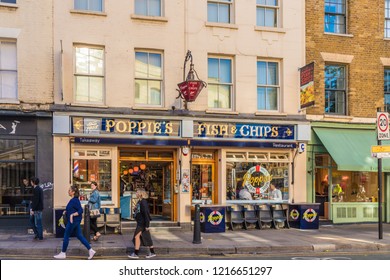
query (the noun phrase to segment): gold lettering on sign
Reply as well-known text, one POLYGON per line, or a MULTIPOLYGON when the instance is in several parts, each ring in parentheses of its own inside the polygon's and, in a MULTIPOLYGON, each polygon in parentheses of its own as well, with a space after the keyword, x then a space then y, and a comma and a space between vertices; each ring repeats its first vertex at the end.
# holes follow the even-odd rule
POLYGON ((262 175, 258 176, 253 176, 250 174, 246 173, 243 177, 243 180, 244 182, 249 181, 252 186, 257 187, 255 186, 259 186, 263 183, 271 181, 273 176, 271 175, 266 176, 262 175))
MULTIPOLYGON (((119 133, 134 133, 132 132, 140 133, 144 132, 146 133, 163 134, 162 125, 160 122, 150 121, 140 121, 142 122, 133 121, 117 120, 119 121, 111 120, 106 120, 106 132, 110 132, 113 127, 119 133)), ((165 129, 164 133, 169 134, 173 133, 173 123, 165 123, 165 129)))
POLYGON ((207 124, 203 123, 198 125, 198 134, 203 134, 203 133, 207 136, 220 136, 227 135, 229 130, 229 126, 227 125, 211 124, 207 124))
POLYGON ((278 127, 272 127, 272 132, 271 137, 278 137, 279 135, 278 127))

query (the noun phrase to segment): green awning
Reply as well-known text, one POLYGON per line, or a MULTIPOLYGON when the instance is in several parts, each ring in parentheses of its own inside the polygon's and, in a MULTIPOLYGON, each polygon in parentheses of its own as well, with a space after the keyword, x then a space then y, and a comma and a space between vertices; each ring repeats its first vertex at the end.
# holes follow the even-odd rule
MULTIPOLYGON (((377 145, 376 132, 375 130, 361 129, 331 128, 323 128, 313 127, 313 129, 337 165, 338 170, 351 171, 367 171, 372 172, 377 171, 377 159, 371 156, 371 146, 377 145)), ((382 171, 390 171, 390 159, 382 159, 382 171)))

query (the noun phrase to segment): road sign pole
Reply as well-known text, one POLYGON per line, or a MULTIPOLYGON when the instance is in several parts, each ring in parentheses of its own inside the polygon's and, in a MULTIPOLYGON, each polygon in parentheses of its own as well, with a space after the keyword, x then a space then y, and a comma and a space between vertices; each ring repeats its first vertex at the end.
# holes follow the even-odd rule
MULTIPOLYGON (((383 234, 382 215, 382 198, 381 200, 382 194, 382 159, 378 157, 378 237, 379 239, 383 239, 383 234)), ((378 133, 378 147, 382 144, 378 133)), ((381 130, 380 129, 380 123, 377 124, 377 129, 381 130)), ((387 124, 384 125, 387 126, 387 130, 388 128, 388 117, 387 120, 387 124)), ((378 108, 377 111, 380 112, 380 108, 378 108)), ((379 122, 379 118, 377 118, 378 123, 379 122)))

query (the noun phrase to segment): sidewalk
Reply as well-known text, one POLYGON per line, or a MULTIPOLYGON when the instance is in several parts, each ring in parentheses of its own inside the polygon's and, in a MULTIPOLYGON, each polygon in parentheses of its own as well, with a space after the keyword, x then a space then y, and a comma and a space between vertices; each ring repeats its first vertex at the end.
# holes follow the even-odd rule
MULTIPOLYGON (((202 233, 202 244, 193 244, 193 231, 173 231, 169 232, 163 229, 153 230, 152 234, 157 254, 162 257, 168 255, 190 255, 196 257, 196 255, 219 254, 265 254, 288 252, 326 252, 390 251, 390 224, 383 224, 383 239, 378 240, 378 224, 351 224, 346 225, 321 225, 319 230, 282 229, 244 230, 227 231, 223 233, 202 233)), ((18 255, 25 257, 36 255, 50 256, 60 252, 62 244, 62 238, 56 238, 52 235, 45 236, 44 241, 33 241, 33 235, 21 233, 9 233, 0 229, 0 258, 6 255, 18 255)), ((91 245, 97 252, 96 256, 104 257, 115 256, 125 256, 133 250, 132 234, 108 234, 101 237, 97 242, 91 241, 91 245)), ((72 238, 69 245, 67 256, 87 256, 87 251, 77 239, 72 238)))

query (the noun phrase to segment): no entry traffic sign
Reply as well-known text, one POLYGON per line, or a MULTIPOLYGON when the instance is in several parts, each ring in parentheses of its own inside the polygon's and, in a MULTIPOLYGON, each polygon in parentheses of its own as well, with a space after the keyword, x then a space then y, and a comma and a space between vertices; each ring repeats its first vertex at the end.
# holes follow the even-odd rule
POLYGON ((377 115, 377 122, 378 140, 385 140, 390 139, 389 126, 389 114, 386 112, 378 112, 377 115))

